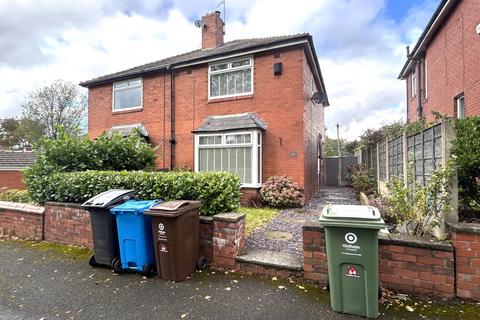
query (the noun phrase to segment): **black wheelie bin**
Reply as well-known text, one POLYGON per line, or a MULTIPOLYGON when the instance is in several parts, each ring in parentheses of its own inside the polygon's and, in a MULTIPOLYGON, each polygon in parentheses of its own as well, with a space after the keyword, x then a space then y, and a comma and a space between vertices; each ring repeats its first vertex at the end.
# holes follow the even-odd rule
POLYGON ((93 241, 94 253, 89 259, 89 263, 91 267, 101 266, 112 267, 119 258, 119 247, 117 229, 115 216, 110 213, 110 208, 118 205, 124 202, 134 198, 135 194, 133 190, 114 189, 98 194, 81 205, 90 212, 93 241))

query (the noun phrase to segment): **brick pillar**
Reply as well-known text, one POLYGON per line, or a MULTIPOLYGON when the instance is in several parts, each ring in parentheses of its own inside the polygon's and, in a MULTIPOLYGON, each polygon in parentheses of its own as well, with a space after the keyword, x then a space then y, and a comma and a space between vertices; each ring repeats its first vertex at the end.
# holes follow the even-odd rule
POLYGON ((213 216, 213 266, 217 268, 235 269, 236 263, 235 257, 243 250, 245 243, 245 215, 240 213, 224 213, 213 216))
POLYGON ((201 255, 207 258, 208 263, 212 264, 213 258, 213 217, 200 216, 200 232, 199 236, 200 240, 200 249, 201 255))
POLYGON ((325 241, 325 236, 323 227, 316 221, 307 221, 303 227, 303 243, 304 265, 304 278, 325 283, 328 276, 328 269, 326 252, 325 241))
POLYGON ((455 249, 455 262, 456 284, 456 295, 461 298, 468 298, 480 301, 480 224, 458 223, 448 223, 450 238, 455 249))

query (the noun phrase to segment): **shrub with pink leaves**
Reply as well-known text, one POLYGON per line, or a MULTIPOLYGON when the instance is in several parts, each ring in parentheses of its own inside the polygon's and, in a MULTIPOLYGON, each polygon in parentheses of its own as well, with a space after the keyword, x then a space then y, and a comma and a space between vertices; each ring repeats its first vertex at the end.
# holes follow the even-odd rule
POLYGON ((305 202, 305 198, 304 193, 302 188, 290 178, 283 176, 272 176, 264 183, 262 188, 260 192, 263 204, 273 207, 280 208, 289 208, 302 207, 305 202))

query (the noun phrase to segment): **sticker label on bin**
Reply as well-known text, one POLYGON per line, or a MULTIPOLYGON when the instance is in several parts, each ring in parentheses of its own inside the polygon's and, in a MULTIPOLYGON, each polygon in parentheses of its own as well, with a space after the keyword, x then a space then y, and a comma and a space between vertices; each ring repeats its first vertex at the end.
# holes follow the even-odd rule
POLYGON ((359 272, 357 270, 354 266, 348 266, 345 275, 345 277, 356 278, 360 278, 359 272))
POLYGON ((167 245, 166 243, 162 243, 159 245, 160 249, 161 252, 168 253, 167 245))
POLYGON ((356 256, 361 257, 362 253, 360 252, 361 248, 359 245, 356 245, 358 238, 356 234, 352 232, 349 232, 345 234, 344 239, 346 243, 343 243, 342 246, 343 251, 340 253, 343 255, 356 256))
POLYGON ((165 225, 163 223, 159 223, 158 226, 158 239, 161 240, 166 240, 167 238, 166 230, 165 229, 165 225))

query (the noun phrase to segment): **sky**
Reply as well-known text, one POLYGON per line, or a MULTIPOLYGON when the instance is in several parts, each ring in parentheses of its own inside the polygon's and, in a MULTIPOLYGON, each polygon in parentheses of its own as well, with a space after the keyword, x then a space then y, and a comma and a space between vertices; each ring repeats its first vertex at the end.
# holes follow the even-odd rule
MULTIPOLYGON (((0 117, 21 116, 21 105, 27 93, 48 84, 58 78, 77 83, 91 78, 200 48, 202 34, 192 23, 205 13, 215 10, 220 0, 9 0, 0 0, 0 117)), ((415 43, 439 2, 435 0, 226 0, 226 41, 238 39, 281 35, 308 32, 312 34, 331 106, 325 108, 327 135, 336 136, 335 125, 339 123, 341 137, 351 140, 357 138, 366 128, 377 128, 386 123, 405 118, 405 82, 396 79, 406 58, 405 47, 415 43)))

